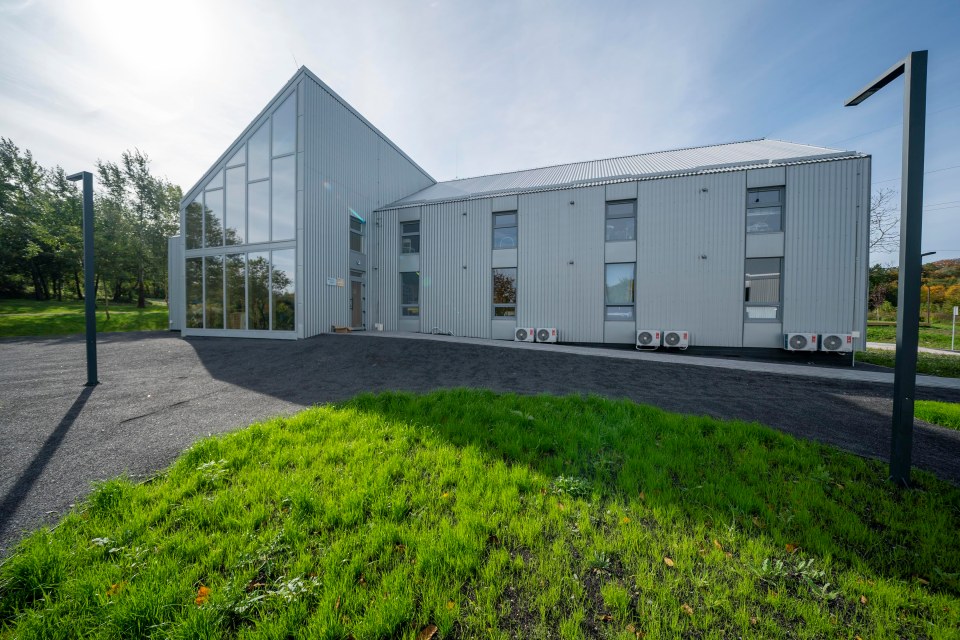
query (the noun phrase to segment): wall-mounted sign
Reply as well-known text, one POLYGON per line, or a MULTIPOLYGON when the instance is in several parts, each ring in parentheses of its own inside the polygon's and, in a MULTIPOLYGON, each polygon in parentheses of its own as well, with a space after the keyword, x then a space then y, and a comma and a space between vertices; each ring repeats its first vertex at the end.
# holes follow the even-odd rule
POLYGON ((345 286, 345 282, 343 278, 337 278, 336 281, 336 286, 341 288, 345 286))
POLYGON ((326 285, 329 286, 337 286, 337 279, 334 277, 327 277, 326 281, 326 285))

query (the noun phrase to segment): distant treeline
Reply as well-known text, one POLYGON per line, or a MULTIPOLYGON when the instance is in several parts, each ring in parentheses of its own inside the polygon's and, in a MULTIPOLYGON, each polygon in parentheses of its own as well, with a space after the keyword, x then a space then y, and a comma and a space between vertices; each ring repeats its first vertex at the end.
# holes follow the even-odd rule
MULTIPOLYGON (((924 264, 922 274, 921 302, 925 309, 928 298, 933 313, 949 314, 953 306, 960 305, 960 259, 946 259, 924 264)), ((897 267, 883 267, 875 264, 870 270, 870 308, 875 310, 885 305, 891 309, 897 305, 899 271, 897 267)))
MULTIPOLYGON (((60 165, 50 169, 38 165, 29 150, 21 150, 9 139, 0 137, 0 297, 30 297, 42 300, 84 297, 82 251, 82 207, 80 183, 70 183, 60 165)), ((95 188, 95 258, 97 295, 117 302, 137 300, 142 307, 145 297, 166 298, 167 266, 167 237, 177 232, 181 187, 151 174, 147 155, 135 150, 124 152, 119 163, 101 160, 96 163, 95 188)))

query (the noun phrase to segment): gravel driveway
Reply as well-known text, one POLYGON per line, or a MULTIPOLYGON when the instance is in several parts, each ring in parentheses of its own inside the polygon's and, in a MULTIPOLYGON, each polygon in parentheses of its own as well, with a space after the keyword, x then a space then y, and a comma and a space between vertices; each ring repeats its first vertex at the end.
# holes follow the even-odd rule
MULTIPOLYGON (((832 444, 861 455, 883 458, 889 454, 890 384, 843 382, 677 364, 612 359, 536 350, 503 349, 484 345, 331 334, 302 341, 202 338, 181 339, 174 333, 101 334, 99 348, 101 385, 86 389, 83 338, 0 339, 0 555, 4 555, 23 532, 55 519, 89 491, 91 482, 126 473, 137 477, 162 469, 198 437, 231 430, 270 416, 292 413, 309 405, 348 398, 362 391, 397 390, 421 391, 461 386, 527 393, 593 393, 653 404, 668 410, 763 422, 786 432, 832 444)), ((960 485, 960 432, 918 423, 915 435, 914 463, 960 485)), ((919 398, 960 401, 960 391, 919 388, 919 398)))

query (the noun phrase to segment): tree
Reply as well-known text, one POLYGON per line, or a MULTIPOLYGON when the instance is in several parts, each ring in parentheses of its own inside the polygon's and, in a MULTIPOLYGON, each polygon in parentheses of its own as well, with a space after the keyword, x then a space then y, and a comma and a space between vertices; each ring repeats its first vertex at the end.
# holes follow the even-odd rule
POLYGON ((887 252, 896 250, 899 245, 899 227, 900 223, 899 210, 899 205, 897 201, 898 192, 890 188, 881 188, 873 194, 871 199, 870 218, 869 250, 871 254, 875 252, 887 252))

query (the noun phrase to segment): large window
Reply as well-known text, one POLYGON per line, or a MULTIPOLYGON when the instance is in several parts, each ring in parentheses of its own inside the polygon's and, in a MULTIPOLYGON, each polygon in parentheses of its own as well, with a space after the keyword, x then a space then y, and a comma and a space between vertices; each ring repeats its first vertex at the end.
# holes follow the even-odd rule
POLYGON ((783 188, 750 189, 747 194, 746 229, 748 233, 754 233, 777 232, 783 230, 783 188))
POLYGON ((419 272, 403 272, 400 274, 401 282, 401 316, 414 317, 420 315, 419 298, 419 288, 420 276, 419 272))
POLYGON ((636 240, 636 200, 607 202, 606 205, 605 238, 607 242, 618 241, 629 241, 636 240))
POLYGON ((750 258, 745 260, 745 284, 744 303, 745 321, 780 321, 782 258, 750 258))
POLYGON ((499 268, 493 270, 493 317, 500 317, 515 318, 517 302, 517 268, 499 268))
MULTIPOLYGON (((221 246, 223 243, 223 230, 224 192, 222 188, 216 188, 218 189, 206 191, 204 195, 204 228, 205 246, 221 246)), ((222 171, 220 174, 222 180, 222 171)))
POLYGON ((614 263, 606 265, 605 274, 605 320, 614 321, 630 321, 634 319, 635 291, 635 263, 614 263))
POLYGON ((186 263, 186 327, 191 328, 203 328, 203 309, 204 305, 203 288, 203 258, 187 258, 186 263))
POLYGON ((247 328, 246 307, 246 283, 245 254, 227 254, 226 259, 225 291, 226 295, 226 329, 242 330, 247 328))
POLYGON ((225 232, 225 244, 230 245, 242 244, 245 240, 246 184, 244 165, 226 170, 226 204, 224 228, 225 232))
POLYGON ((223 304, 224 296, 223 261, 223 256, 208 256, 204 258, 205 280, 205 320, 204 329, 222 329, 224 325, 224 308, 223 304))
POLYGON ((364 248, 363 238, 364 234, 364 223, 351 215, 350 222, 350 250, 361 253, 363 252, 364 248))
POLYGON ((272 197, 272 241, 295 240, 296 208, 295 171, 295 155, 289 155, 273 160, 272 197))
POLYGON ((493 213, 493 249, 516 249, 518 240, 517 212, 509 212, 505 213, 493 213))
POLYGON ((203 207, 200 195, 185 208, 185 237, 186 249, 197 249, 202 248, 203 232, 203 207))
POLYGON ((401 234, 401 254, 418 254, 420 247, 420 221, 400 222, 401 234))
POLYGON ((248 253, 248 329, 255 330, 269 330, 269 307, 270 303, 269 294, 270 261, 269 252, 248 253))
POLYGON ((272 291, 273 317, 272 330, 277 331, 295 331, 295 249, 272 251, 271 287, 272 291))

